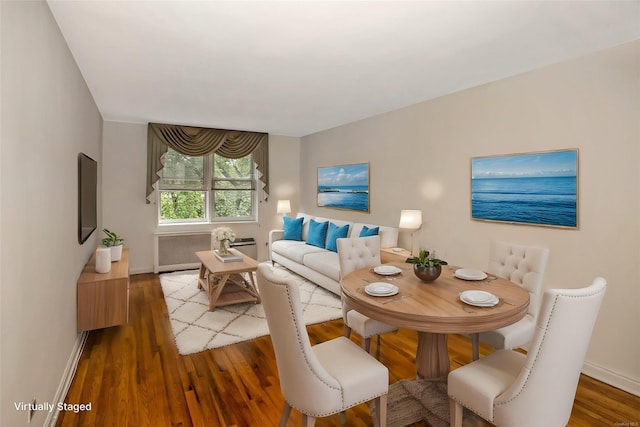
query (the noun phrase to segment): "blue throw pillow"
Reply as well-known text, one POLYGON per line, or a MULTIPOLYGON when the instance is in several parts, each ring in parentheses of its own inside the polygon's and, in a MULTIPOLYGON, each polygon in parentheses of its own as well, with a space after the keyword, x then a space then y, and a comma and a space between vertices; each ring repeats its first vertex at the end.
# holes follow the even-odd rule
POLYGON ((330 222, 326 246, 326 249, 337 253, 337 244, 336 240, 339 238, 343 238, 347 237, 349 229, 349 224, 343 225, 345 226, 340 227, 330 222))
POLYGON ((283 217, 284 225, 284 229, 283 240, 291 240, 302 241, 302 232, 304 217, 297 218, 295 219, 285 216, 283 217))
POLYGON ((307 244, 323 248, 325 248, 325 244, 327 231, 328 227, 328 221, 322 222, 317 222, 311 219, 309 225, 308 233, 306 242, 307 244))
POLYGON ((359 235, 359 237, 366 237, 379 235, 379 227, 376 227, 370 228, 365 225, 362 229, 359 235))

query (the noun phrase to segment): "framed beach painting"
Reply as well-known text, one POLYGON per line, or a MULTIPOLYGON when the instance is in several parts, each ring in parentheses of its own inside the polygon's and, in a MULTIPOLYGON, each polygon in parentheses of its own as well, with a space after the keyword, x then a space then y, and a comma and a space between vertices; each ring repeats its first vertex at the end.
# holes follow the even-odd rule
POLYGON ((354 164, 323 167, 318 167, 317 178, 317 205, 321 207, 369 212, 369 163, 354 164))
POLYGON ((476 220, 504 222, 516 224, 534 225, 565 228, 578 228, 578 149, 471 158, 471 218, 476 220))

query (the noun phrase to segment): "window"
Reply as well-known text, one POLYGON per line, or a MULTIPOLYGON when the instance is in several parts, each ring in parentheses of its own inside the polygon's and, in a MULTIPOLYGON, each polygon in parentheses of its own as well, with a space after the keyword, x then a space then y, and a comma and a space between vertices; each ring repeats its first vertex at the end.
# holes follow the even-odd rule
POLYGON ((181 154, 170 148, 166 154, 159 184, 159 224, 178 223, 213 222, 235 220, 255 220, 256 202, 255 169, 252 154, 235 160, 214 154, 203 157, 192 157, 181 154))

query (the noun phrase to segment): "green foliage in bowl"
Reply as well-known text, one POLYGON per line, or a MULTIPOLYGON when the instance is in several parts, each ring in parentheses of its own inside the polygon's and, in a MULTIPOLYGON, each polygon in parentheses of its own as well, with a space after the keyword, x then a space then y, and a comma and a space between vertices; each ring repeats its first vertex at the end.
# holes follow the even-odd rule
POLYGON ((435 267, 443 265, 449 265, 446 261, 436 258, 432 257, 428 251, 424 249, 421 249, 417 257, 413 257, 407 258, 406 262, 412 264, 417 265, 423 267, 435 267))

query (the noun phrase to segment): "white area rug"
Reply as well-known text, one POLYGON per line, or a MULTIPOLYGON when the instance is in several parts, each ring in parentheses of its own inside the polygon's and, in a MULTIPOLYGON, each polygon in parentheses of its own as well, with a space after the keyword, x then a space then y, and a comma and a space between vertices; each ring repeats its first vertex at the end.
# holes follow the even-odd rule
MULTIPOLYGON (((232 344, 270 334, 262 304, 246 303, 217 307, 212 313, 208 309, 208 300, 205 291, 197 288, 198 270, 160 274, 160 280, 168 310, 172 329, 179 353, 185 355, 232 344)), ((303 317, 307 325, 342 318, 340 297, 283 268, 276 266, 284 274, 288 274, 300 283, 300 293, 303 306, 303 317)))

